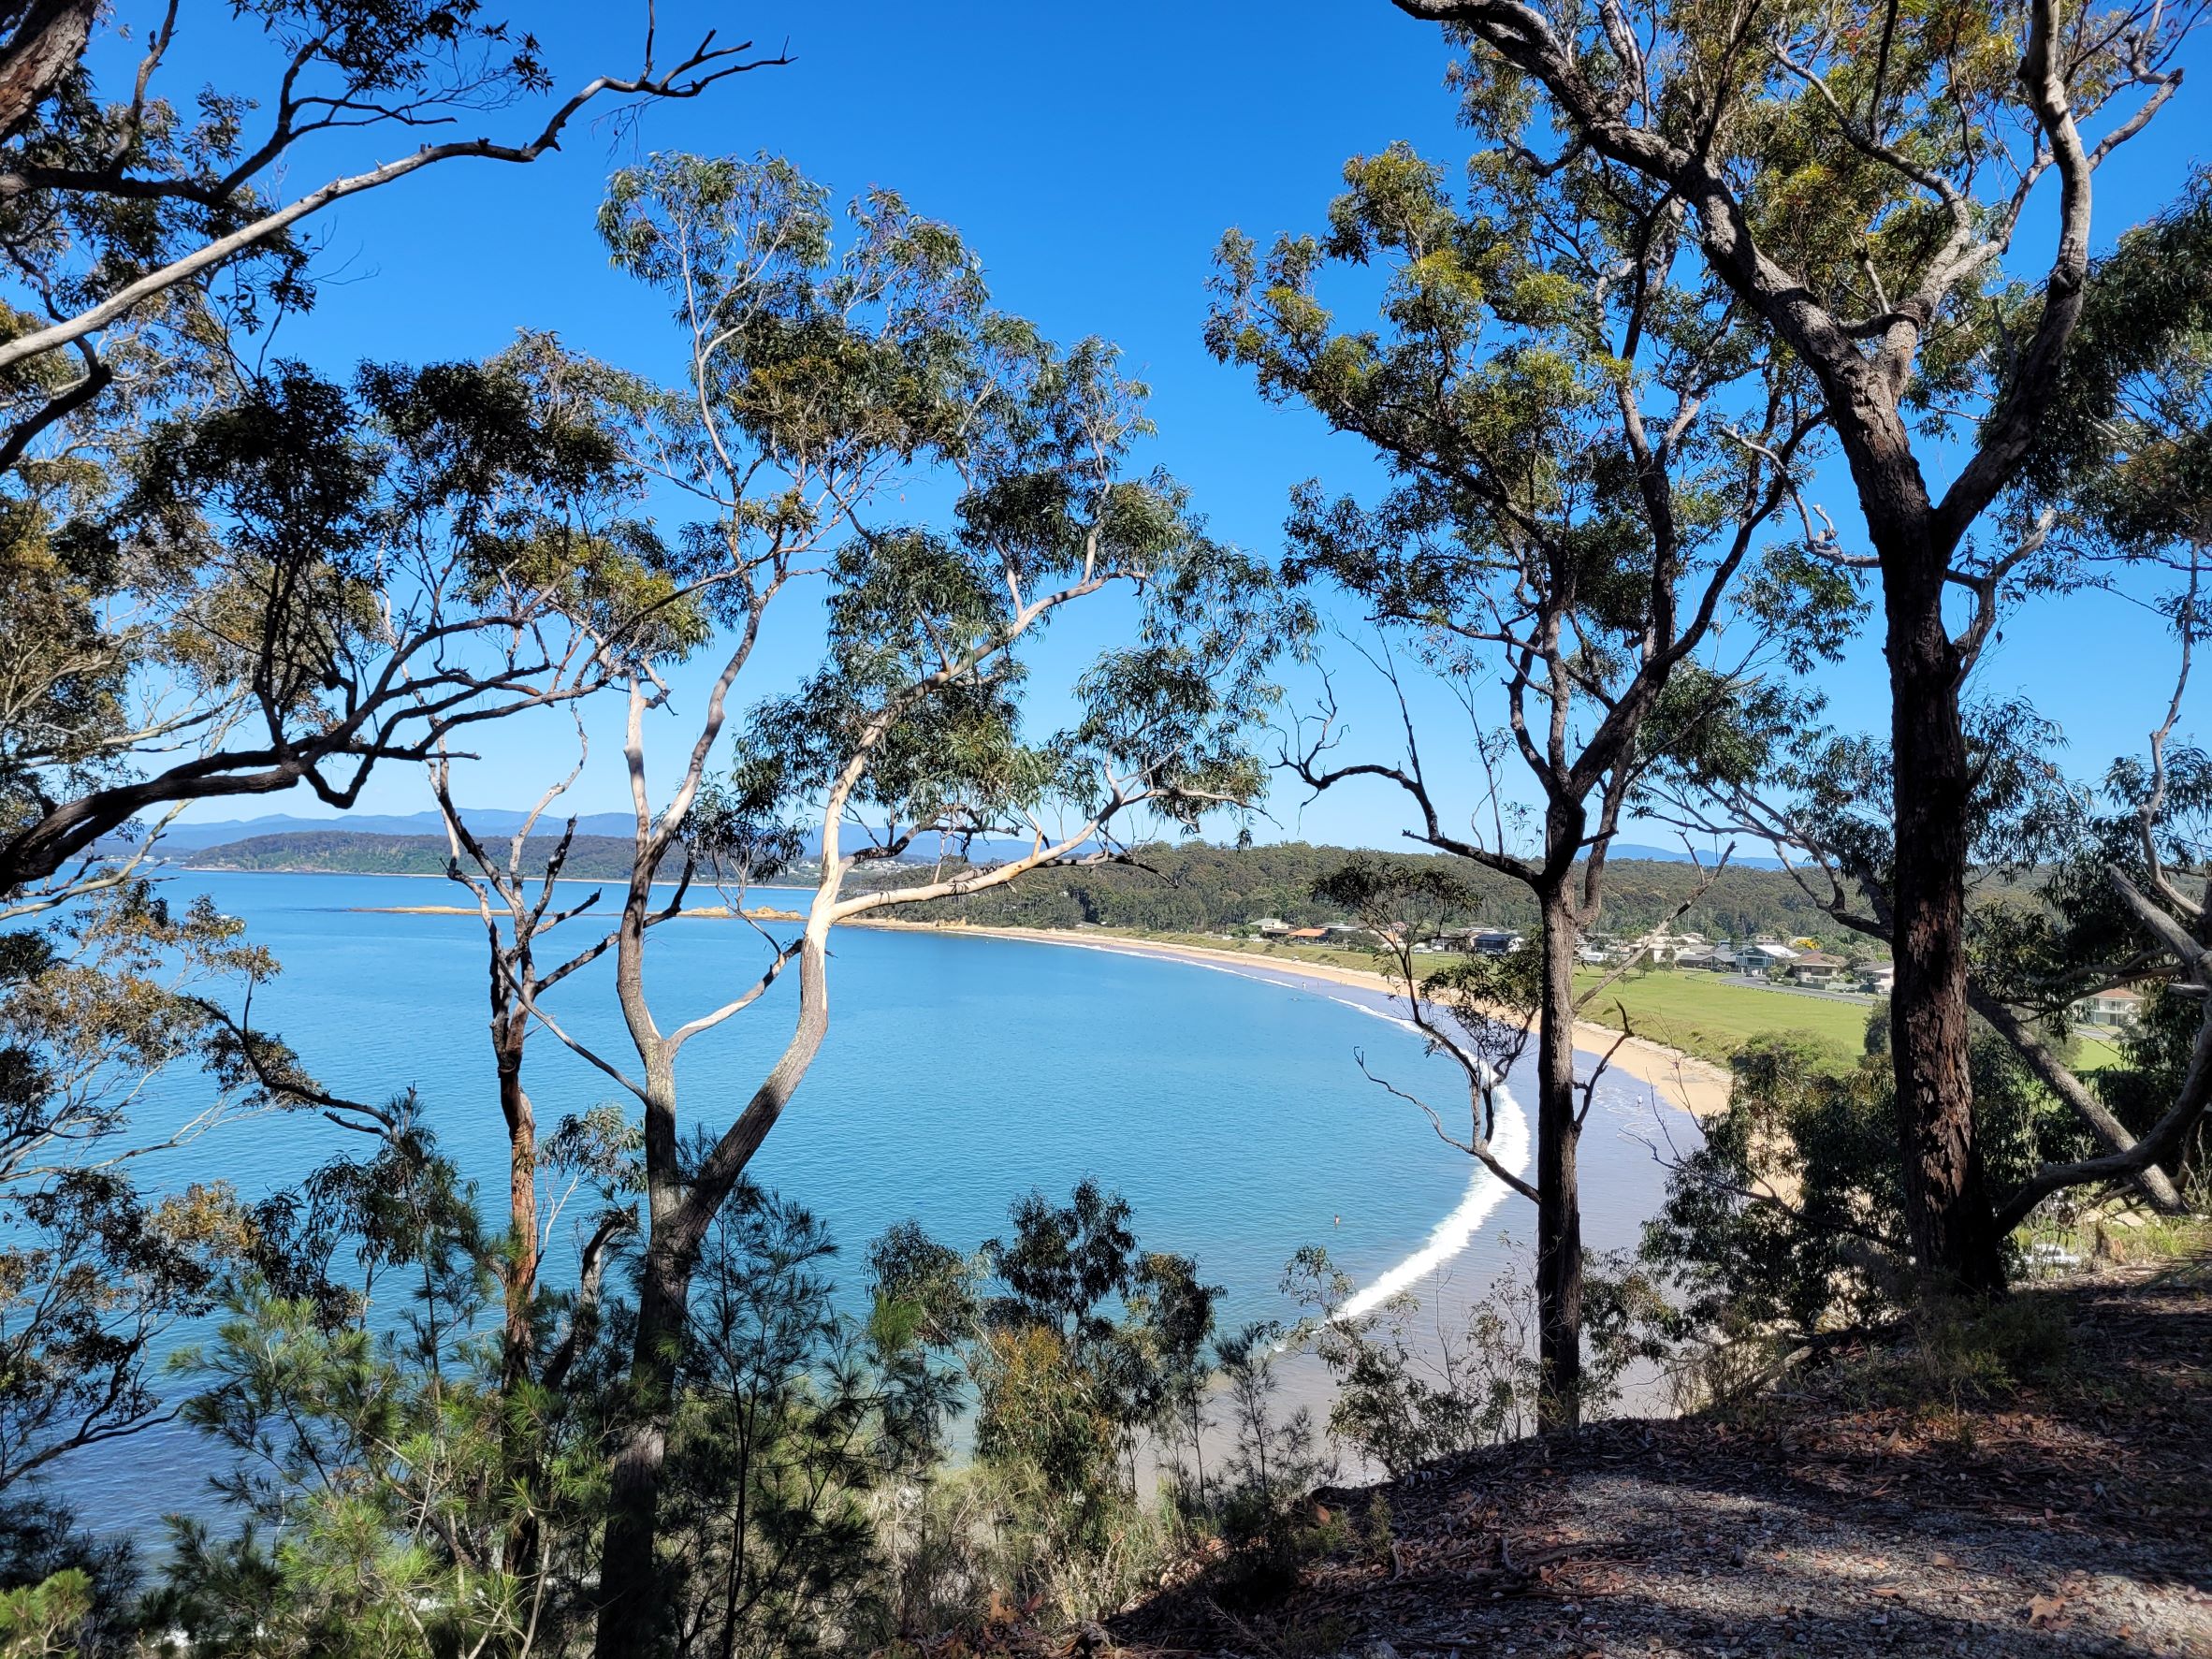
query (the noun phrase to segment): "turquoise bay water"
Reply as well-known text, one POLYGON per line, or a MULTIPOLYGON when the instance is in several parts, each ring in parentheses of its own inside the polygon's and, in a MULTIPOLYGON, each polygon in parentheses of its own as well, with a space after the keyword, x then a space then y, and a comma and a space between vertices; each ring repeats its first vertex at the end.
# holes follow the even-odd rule
MULTIPOLYGON (((1296 1316, 1275 1290, 1284 1262, 1299 1245, 1320 1241, 1363 1286, 1391 1272, 1433 1285, 1437 1264, 1460 1297, 1483 1287, 1505 1263, 1505 1235, 1528 1236, 1527 1210, 1437 1138, 1419 1112, 1361 1078, 1354 1056, 1447 1111, 1464 1099, 1452 1069, 1390 1019, 1383 997, 1262 967, 1227 968, 971 935, 842 929, 834 938, 831 1029, 822 1054, 752 1167, 755 1178, 814 1209, 843 1246, 847 1284, 857 1285, 867 1242, 909 1215, 962 1249, 1003 1230, 1008 1201, 1034 1187, 1057 1198, 1086 1175, 1127 1195, 1143 1244, 1195 1255, 1208 1279, 1228 1288, 1223 1322, 1296 1316)), ((199 873, 174 878, 176 897, 205 892, 277 954, 284 972, 255 997, 255 1025, 282 1033, 328 1088, 377 1100, 413 1085, 443 1143, 496 1205, 504 1188, 504 1140, 488 1053, 485 934, 476 917, 378 913, 376 908, 452 903, 460 891, 442 881, 384 877, 199 873)), ((1595 1248, 1629 1244, 1658 1199, 1663 1175, 1642 1142, 1664 1129, 1684 1141, 1688 1123, 1635 1081, 1611 1074, 1600 1088, 1583 1150, 1587 1235, 1595 1248)), ((205 1508, 202 1450, 191 1433, 171 1425, 77 1455, 53 1480, 95 1526, 148 1533, 167 1510, 205 1508)), ((162 1186, 225 1177, 251 1197, 284 1186, 358 1138, 303 1113, 235 1122, 161 1159, 150 1179, 162 1186)), ((741 923, 686 919, 656 930, 648 972, 658 1020, 668 1030, 749 983, 763 961, 760 938, 741 923)), ((784 985, 685 1050, 678 1068, 685 1124, 726 1125, 789 1033, 796 985, 784 985)), ((542 1128, 621 1092, 543 1030, 532 1036, 527 1072, 542 1128)), ((628 1057, 606 961, 561 984, 546 1002, 566 1029, 619 1061, 628 1057)), ((552 1243, 554 1272, 575 1245, 565 1219, 552 1243)), ((581 921, 563 930, 573 949, 591 938, 581 921)), ((181 1083, 169 1090, 168 1110, 193 1103, 181 1083)))

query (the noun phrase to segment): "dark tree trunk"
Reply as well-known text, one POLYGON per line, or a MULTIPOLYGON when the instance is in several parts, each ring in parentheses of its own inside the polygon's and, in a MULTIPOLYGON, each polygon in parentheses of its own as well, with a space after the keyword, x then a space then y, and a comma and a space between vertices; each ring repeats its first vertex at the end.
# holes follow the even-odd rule
POLYGON ((1580 1343, 1583 1266, 1578 1181, 1579 1128, 1576 1112, 1573 968, 1579 930, 1570 904, 1558 888, 1539 893, 1543 982, 1539 1006, 1537 1144, 1537 1284, 1541 1379, 1537 1419, 1540 1430, 1575 1432, 1579 1423, 1580 1343))
POLYGON ((675 1228, 658 1228, 640 1276, 638 1308, 625 1406, 630 1418, 612 1463, 607 1518, 603 1537, 594 1659, 648 1659, 659 1652, 667 1603, 661 1594, 657 1555, 658 1503, 668 1430, 675 1404, 677 1358, 683 1338, 693 1252, 681 1244, 675 1228))
POLYGON ((1892 999, 1892 1044, 1907 1223, 1920 1272, 1935 1286, 1972 1292, 2001 1291, 2004 1273, 1976 1134, 1971 1077, 1965 910, 1971 774, 1960 712, 1961 662, 1943 616, 1944 554, 1926 545, 1925 530, 1917 545, 1876 542, 1882 553, 1893 711, 1894 894, 1896 980, 1892 999))
POLYGON ((526 1371, 533 1343, 531 1315, 540 1252, 535 1171, 536 1147, 533 1105, 522 1081, 523 1042, 527 1015, 495 1015, 493 1037, 500 1104, 510 1142, 510 1255, 504 1282, 506 1367, 510 1382, 526 1371))
MULTIPOLYGON (((531 1311, 539 1257, 534 1109, 521 1080, 528 1015, 513 1006, 502 979, 503 966, 494 953, 492 1040, 500 1103, 510 1142, 510 1242, 504 1274, 504 1331, 502 1360, 502 1391, 511 1403, 531 1376, 536 1353, 531 1311)), ((504 1417, 502 1455, 508 1481, 533 1490, 539 1483, 538 1448, 525 1414, 512 1411, 504 1417)), ((503 1553, 505 1569, 520 1577, 536 1570, 543 1538, 534 1515, 524 1514, 509 1533, 503 1553)))
POLYGON ((0 24, 10 31, 0 46, 0 140, 17 136, 47 95, 74 69, 83 56, 99 7, 96 0, 34 0, 0 7, 0 24))

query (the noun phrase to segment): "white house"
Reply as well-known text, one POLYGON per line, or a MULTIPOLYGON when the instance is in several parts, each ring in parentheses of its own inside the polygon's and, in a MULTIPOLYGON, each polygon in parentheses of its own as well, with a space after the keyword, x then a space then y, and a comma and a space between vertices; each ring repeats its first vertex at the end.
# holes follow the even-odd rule
POLYGON ((1676 961, 1686 953, 1703 951, 1706 943, 1702 935, 1695 933, 1675 934, 1659 929, 1636 940, 1636 948, 1643 952, 1645 961, 1654 966, 1663 966, 1676 961))
POLYGON ((2073 1003, 2071 1011, 2075 1019, 2084 1025, 2118 1029, 2132 1029, 2140 1023, 2144 997, 2127 987, 2115 987, 2073 1003))

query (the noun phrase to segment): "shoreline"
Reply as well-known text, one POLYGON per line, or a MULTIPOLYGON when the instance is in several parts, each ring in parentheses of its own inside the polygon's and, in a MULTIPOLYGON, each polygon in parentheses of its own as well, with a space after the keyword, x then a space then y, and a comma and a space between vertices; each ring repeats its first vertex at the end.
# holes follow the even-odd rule
MULTIPOLYGON (((1304 962, 1132 934, 1043 927, 977 927, 968 923, 911 923, 890 916, 862 917, 837 927, 873 927, 886 932, 997 939, 1077 949, 1105 949, 1175 962, 1201 962, 1216 967, 1258 967, 1312 984, 1338 984, 1391 997, 1401 996, 1395 979, 1362 968, 1346 968, 1328 962, 1304 962)), ((1575 1021, 1575 1050, 1596 1056, 1612 1050, 1611 1068, 1651 1087, 1663 1100, 1702 1123, 1725 1112, 1733 1080, 1725 1068, 1648 1038, 1623 1038, 1618 1028, 1589 1020, 1575 1021)), ((176 868, 208 876, 394 876, 401 880, 451 880, 448 876, 397 869, 244 869, 178 862, 176 868)), ((356 905, 364 916, 476 916, 474 905, 356 905)), ((799 912, 763 909, 740 912, 762 923, 797 923, 799 912)), ((702 920, 729 920, 725 904, 685 909, 682 915, 702 920)), ((810 892, 762 881, 758 892, 810 892)), ((593 882, 593 876, 558 876, 559 882, 593 882)))
MULTIPOLYGON (((1275 989, 1309 992, 1404 1026, 1404 1003, 1394 982, 1383 972, 1106 930, 987 926, 888 917, 863 913, 840 926, 1006 941, 1116 953, 1224 971, 1275 989), (1360 1003, 1329 995, 1332 989, 1362 993, 1360 1003)), ((1406 1248, 1375 1274, 1363 1273, 1348 1307, 1366 1308, 1387 1295, 1412 1295, 1421 1310, 1413 1336, 1417 1351, 1434 1359, 1489 1289, 1459 1259, 1492 1228, 1492 1212, 1507 1200, 1507 1188, 1487 1171, 1471 1168, 1465 1191, 1442 1215, 1408 1216, 1406 1248)), ((1613 1051, 1610 1068, 1652 1107, 1670 1106, 1701 1125, 1726 1108, 1732 1079, 1724 1069, 1652 1041, 1590 1022, 1576 1023, 1576 1050, 1595 1056, 1613 1051)), ((1288 1356, 1283 1379, 1287 1399, 1324 1414, 1336 1395, 1335 1384, 1309 1351, 1288 1356)), ((1508 1097, 1500 1123, 1500 1153, 1519 1148, 1507 1161, 1525 1171, 1534 1157, 1533 1128, 1525 1108, 1508 1097)), ((356 908, 374 913, 477 916, 474 907, 413 905, 356 908)), ((1641 1383, 1630 1382, 1623 1397, 1642 1411, 1661 1408, 1641 1383)), ((783 913, 749 910, 755 921, 785 921, 783 913)))
MULTIPOLYGON (((916 921, 864 916, 838 925, 875 929, 1005 939, 1082 949, 1103 949, 1163 959, 1228 967, 1259 968, 1312 984, 1336 984, 1396 998, 1402 995, 1395 982, 1384 973, 1119 933, 916 921)), ((1726 1110, 1732 1087, 1732 1075, 1724 1068, 1656 1041, 1594 1022, 1578 1020, 1574 1030, 1577 1051, 1597 1055, 1612 1050, 1610 1067, 1652 1087, 1660 1099, 1702 1123, 1726 1110)), ((177 867, 197 873, 232 875, 280 874, 397 876, 402 879, 446 880, 451 878, 428 873, 305 870, 267 871, 181 865, 177 867)), ((474 906, 418 906, 353 907, 361 913, 477 916, 474 906)), ((749 921, 796 922, 801 914, 762 908, 741 912, 749 921)), ((729 919, 728 906, 687 908, 682 915, 698 919, 729 919)), ((763 892, 804 892, 769 883, 759 886, 763 892)), ((593 878, 561 877, 560 881, 591 881, 593 878)))
MULTIPOLYGON (((1403 995, 1395 982, 1382 973, 1116 933, 953 924, 864 917, 837 924, 841 926, 1011 940, 1226 967, 1259 968, 1310 984, 1335 984, 1397 998, 1403 995)), ((1598 1055, 1613 1050, 1609 1067, 1652 1087, 1661 1099, 1702 1123, 1726 1110, 1733 1083, 1726 1070, 1661 1043, 1593 1022, 1578 1021, 1574 1029, 1578 1051, 1598 1055)), ((477 916, 473 906, 412 906, 354 907, 358 913, 477 916)), ((799 922, 800 913, 762 908, 739 912, 746 919, 757 922, 799 922)), ((730 919, 727 906, 688 908, 680 914, 693 919, 730 919)))
MULTIPOLYGON (((1210 965, 1254 967, 1313 983, 1336 984, 1402 998, 1397 982, 1382 973, 1116 933, 920 922, 886 919, 859 919, 841 925, 1031 942, 1071 948, 1102 950, 1210 965)), ((1610 1067, 1652 1087, 1662 1099, 1701 1123, 1726 1110, 1733 1078, 1724 1069, 1650 1040, 1631 1035, 1623 1041, 1618 1028, 1579 1020, 1574 1030, 1578 1051, 1601 1055, 1618 1041, 1610 1067)))

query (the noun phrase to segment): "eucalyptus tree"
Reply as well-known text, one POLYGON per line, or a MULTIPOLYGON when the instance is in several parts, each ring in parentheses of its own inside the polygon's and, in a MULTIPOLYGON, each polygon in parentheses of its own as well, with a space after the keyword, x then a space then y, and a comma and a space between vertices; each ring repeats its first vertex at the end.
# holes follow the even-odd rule
MULTIPOLYGON (((607 615, 642 565, 618 536, 630 488, 624 462, 599 432, 535 399, 521 366, 507 364, 364 369, 347 387, 293 363, 277 364, 229 404, 157 423, 135 450, 120 493, 95 492, 58 526, 31 510, 12 516, 9 698, 0 736, 0 901, 11 915, 49 909, 119 875, 110 836, 192 801, 306 787, 330 807, 349 807, 379 761, 427 758, 444 737, 524 709, 583 696, 605 678, 602 638, 625 625, 607 615)), ((665 600, 640 591, 641 626, 665 600)))
POLYGON ((31 456, 33 443, 98 406, 196 396, 189 382, 211 371, 227 379, 228 337, 313 303, 316 276, 310 222, 332 204, 390 185, 428 167, 466 157, 528 166, 554 150, 588 106, 694 97, 723 79, 783 60, 706 37, 676 63, 657 62, 653 7, 638 7, 643 59, 633 74, 600 74, 555 101, 553 74, 535 35, 468 0, 270 0, 223 8, 167 0, 138 20, 110 15, 95 0, 19 0, 0 9, 0 241, 7 249, 0 362, 0 473, 31 456), (481 120, 526 100, 551 106, 511 135, 414 140, 416 133, 481 120), (177 87, 176 53, 196 51, 228 71, 225 83, 177 87), (285 199, 290 181, 327 172, 322 182, 285 199), (379 143, 400 134, 413 145, 395 154, 379 143), (103 88, 100 63, 112 63, 115 82, 103 88))
POLYGON ((2054 401, 2088 284, 2093 174, 2168 105, 2182 84, 2176 55, 2203 8, 2151 1, 2100 13, 2033 0, 1979 8, 1847 3, 1687 10, 1608 0, 1588 8, 1499 0, 1395 0, 1406 14, 1443 24, 1468 51, 1459 74, 1470 103, 1529 129, 1547 122, 1546 167, 1590 158, 1673 204, 1706 272, 1817 385, 1826 419, 1846 459, 1872 551, 1832 558, 1879 575, 1891 691, 1896 872, 1895 1091, 1911 1231, 1922 1272, 1972 1288, 2001 1284, 1999 1244, 1975 1139, 1969 1069, 1965 902, 1972 766, 1961 715, 1961 691, 2009 594, 2061 575, 2037 526, 1973 532, 2016 476, 2054 401), (2041 284, 2013 286, 2004 267, 2020 231, 2041 222, 2047 202, 2057 244, 2041 284), (1927 471, 1939 450, 1957 464, 1940 493, 1927 471))
MULTIPOLYGON (((541 1203, 541 1134, 523 1069, 534 999, 602 953, 595 939, 559 962, 541 966, 540 946, 556 928, 591 910, 602 895, 598 889, 557 907, 558 888, 575 836, 575 818, 569 818, 539 867, 526 864, 531 836, 554 804, 576 782, 588 752, 579 719, 579 764, 543 793, 503 844, 477 835, 452 798, 451 753, 441 753, 429 767, 431 785, 451 845, 449 877, 468 888, 488 938, 488 1034, 498 1103, 508 1139, 508 1233, 502 1269, 504 1311, 503 1366, 511 1387, 531 1379, 539 1327, 535 1315, 541 1260, 567 1193, 541 1203)), ((579 1288, 591 1297, 607 1252, 633 1220, 619 1203, 604 1205, 579 1254, 579 1288)), ((619 1186, 626 1136, 618 1127, 578 1118, 561 1125, 572 1142, 589 1134, 600 1143, 596 1173, 610 1189, 619 1186)))
MULTIPOLYGON (((1789 505, 1819 408, 1797 365, 1762 349, 1751 313, 1717 282, 1681 279, 1681 206, 1672 194, 1581 148, 1548 163, 1521 146, 1519 106, 1469 95, 1467 119, 1483 141, 1463 203, 1446 188, 1443 170, 1403 147, 1349 162, 1324 236, 1279 239, 1265 258, 1240 234, 1225 240, 1208 340, 1217 357, 1249 367, 1268 398, 1303 403, 1372 446, 1392 482, 1374 506, 1300 488, 1288 525, 1293 575, 1332 582, 1361 605, 1379 633, 1404 725, 1397 755, 1346 757, 1333 706, 1286 760, 1317 791, 1372 777, 1402 795, 1416 819, 1406 837, 1524 884, 1541 913, 1535 1182, 1497 1171, 1535 1201, 1546 1424, 1572 1426, 1580 1368, 1582 1258, 1576 1153, 1594 1076, 1577 1076, 1575 952, 1600 910, 1609 845, 1660 731, 1690 742, 1729 677, 1702 661, 1748 568, 1739 602, 1795 642, 1820 643, 1853 596, 1795 548, 1759 549, 1764 531, 1789 505), (1463 772, 1436 770, 1437 732, 1419 734, 1400 662, 1434 676, 1467 712, 1463 772), (1383 268, 1378 327, 1341 327, 1321 287, 1368 265, 1383 268), (1508 768, 1524 775, 1537 806, 1524 816, 1508 768), (1495 694, 1494 718, 1477 713, 1477 697, 1495 694)), ((1489 1067, 1467 1058, 1478 1157, 1488 1149, 1489 1067)))
MULTIPOLYGON (((122 498, 47 541, 29 531, 17 546, 51 573, 109 562, 138 572, 126 650, 88 612, 55 614, 36 579, 7 589, 14 689, 3 792, 17 827, 138 791, 131 761, 169 743, 191 749, 255 718, 271 734, 269 765, 281 772, 290 733, 358 768, 380 749, 402 752, 517 709, 590 690, 608 638, 622 638, 663 591, 634 537, 621 545, 625 473, 604 436, 539 405, 513 367, 366 368, 348 387, 282 364, 245 400, 161 425, 146 437, 122 498), (415 618, 393 609, 406 594, 421 602, 415 618), (469 620, 435 621, 449 601, 469 620), (505 615, 504 636, 478 625, 505 615)), ((163 1331, 210 1304, 219 1271, 255 1255, 259 1226, 218 1183, 156 1198, 147 1190, 160 1154, 240 1106, 312 1109, 375 1135, 392 1131, 390 1114, 327 1096, 252 1017, 252 990, 275 966, 207 902, 171 908, 124 858, 88 843, 72 869, 11 894, 0 915, 22 924, 0 938, 7 966, 0 1024, 9 1058, 0 1189, 11 1238, 5 1324, 14 1387, 0 1462, 25 1468, 174 1414, 146 1363, 163 1331), (148 1113, 161 1075, 196 1070, 211 1084, 211 1111, 174 1126, 148 1113)))
MULTIPOLYGON (((2185 1074, 2168 1080, 2174 1099, 2139 1125, 2161 1148, 2146 1149, 2096 1087, 2073 1072, 2050 1033, 2082 999, 2135 979, 2192 983, 2191 935, 2204 922, 2191 886, 2203 858, 2201 757, 2175 737, 2203 623, 2202 566, 2212 525, 2212 213, 2194 188, 2188 198, 2128 235, 2093 267, 2074 352, 2005 511, 2063 554, 2080 582, 2163 577, 2170 589, 2157 600, 2179 636, 2178 679, 2143 757, 2117 762, 2099 789, 2070 786, 2049 757, 2058 733, 2023 705, 1968 706, 1965 728, 1974 783, 1969 798, 1969 1007, 2010 1042, 2041 1083, 2077 1120, 2095 1154, 2035 1190, 2037 1199, 2080 1182, 2131 1177, 2156 1207, 2176 1212, 2184 1200, 2161 1166, 2176 1145, 2170 1107, 2195 1113, 2185 1074), (2036 907, 1980 887, 2024 883, 2044 901, 2036 907)), ((1698 828, 1757 836, 1777 847, 1805 891, 1848 928, 1888 942, 1896 937, 1895 768, 1881 743, 1761 715, 1753 702, 1732 745, 1677 758, 1672 812, 1698 828)), ((2021 1190, 1995 1198, 2000 1238, 2022 1218, 2021 1190)))
MULTIPOLYGON (((254 518, 291 508, 269 491, 221 532, 221 489, 206 535, 155 540, 109 534, 116 496, 129 492, 146 447, 196 417, 228 410, 234 449, 262 422, 269 449, 312 439, 351 453, 340 432, 307 429, 330 410, 293 370, 262 371, 279 319, 313 302, 317 280, 312 217, 329 205, 463 156, 528 165, 550 152, 586 107, 689 97, 770 59, 706 39, 675 65, 657 63, 649 5, 639 71, 589 80, 514 138, 443 138, 383 158, 363 153, 378 138, 468 121, 551 95, 551 77, 536 39, 475 5, 398 0, 281 1, 226 8, 157 6, 141 36, 80 0, 41 0, 0 12, 0 493, 7 665, 0 690, 0 903, 43 905, 127 876, 182 803, 308 789, 327 807, 348 807, 376 760, 425 755, 467 679, 446 662, 473 630, 491 637, 468 648, 497 657, 500 635, 532 627, 541 611, 475 604, 417 559, 372 574, 362 557, 361 517, 325 498, 326 523, 249 548, 254 518), (351 583, 346 644, 299 680, 302 573, 322 561, 351 583), (164 95, 204 22, 207 52, 237 79, 164 95), (286 180, 327 166, 328 181, 286 200, 286 180), (263 560, 270 578, 258 589, 238 579, 237 558, 263 560), (113 52, 124 82, 104 95, 98 72, 113 52)), ((487 697, 550 670, 525 652, 502 669, 476 662, 487 697)), ((318 488, 341 461, 307 457, 318 488)))
POLYGON ((1163 813, 1180 822, 1252 798, 1264 776, 1239 735, 1270 694, 1259 668, 1282 636, 1264 568, 1207 538, 1178 486, 1133 465, 1143 396, 1097 341, 1063 350, 990 307, 975 258, 953 233, 880 191, 854 203, 840 239, 823 192, 786 164, 668 155, 615 176, 601 222, 616 265, 674 300, 687 374, 672 391, 531 342, 541 392, 561 407, 592 408, 630 458, 683 492, 696 516, 657 555, 660 603, 614 610, 618 626, 592 635, 624 706, 622 757, 636 827, 619 909, 568 960, 611 957, 629 1055, 586 1042, 521 975, 514 920, 492 913, 495 965, 531 1017, 622 1086, 641 1107, 644 1198, 624 1433, 615 1450, 601 1569, 598 1652, 648 1652, 656 1637, 660 1490, 691 1287, 703 1241, 815 1058, 829 1026, 830 929, 882 911, 1004 885, 1034 868, 1116 857, 1123 827, 1163 813), (748 880, 797 851, 808 819, 817 876, 795 932, 753 931, 761 959, 712 1006, 666 1025, 648 991, 651 939, 709 881, 740 911, 748 880), (756 1088, 691 1154, 684 1153, 677 1062, 690 1042, 756 1006, 787 973, 799 983, 788 1036, 756 1088), (1129 596, 1127 633, 1075 679, 1069 724, 1041 740, 1026 736, 1023 690, 1039 641, 1062 609, 1115 590, 1129 596), (740 720, 733 707, 765 637, 820 640, 820 667, 740 720), (855 870, 885 866, 925 846, 938 861, 910 882, 853 887, 855 870), (978 837, 1019 837, 1026 850, 996 864, 967 859, 978 837), (949 503, 942 522, 900 522, 899 494, 949 503), (657 777, 651 753, 674 727, 674 767, 657 777))

